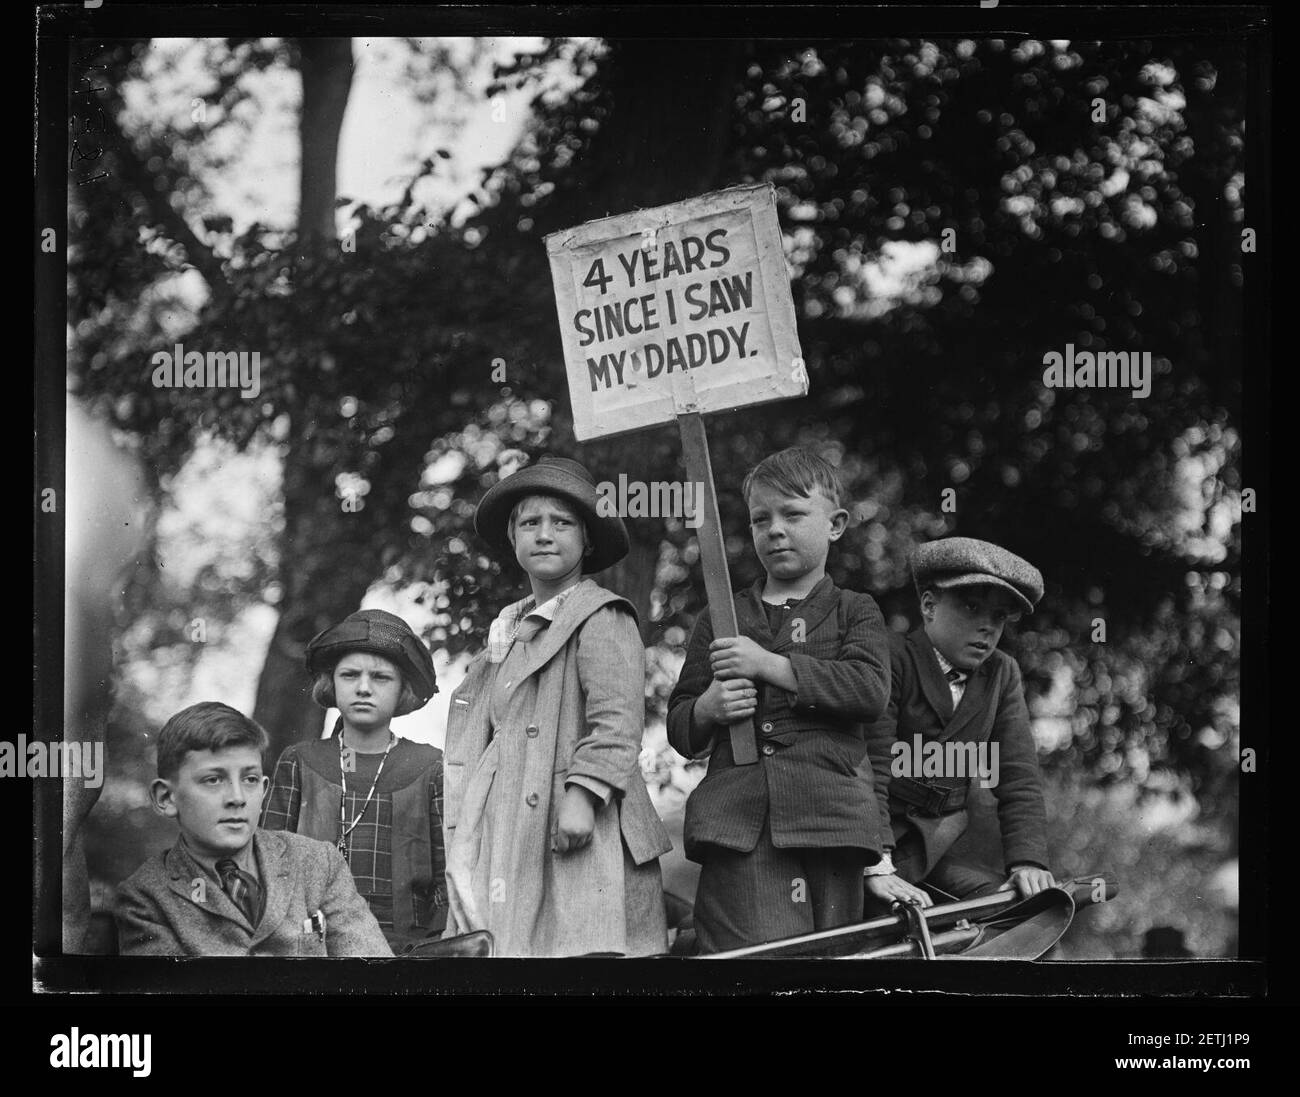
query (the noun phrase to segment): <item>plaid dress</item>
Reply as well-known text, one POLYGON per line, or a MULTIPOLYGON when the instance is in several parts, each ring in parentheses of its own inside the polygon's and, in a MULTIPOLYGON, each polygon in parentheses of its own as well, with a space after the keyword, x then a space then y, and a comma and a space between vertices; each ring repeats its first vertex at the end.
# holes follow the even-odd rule
MULTIPOLYGON (((394 790, 409 782, 411 763, 407 755, 412 750, 428 749, 400 739, 390 753, 374 795, 347 838, 348 860, 357 888, 391 942, 395 939, 393 888, 394 873, 393 858, 394 790)), ((265 803, 261 824, 264 829, 301 832, 304 781, 302 749, 316 744, 291 745, 279 758, 265 803)), ((440 933, 446 920, 445 861, 443 842, 443 788, 440 752, 436 752, 438 772, 430 783, 425 813, 432 850, 434 891, 432 920, 424 928, 430 933, 440 933)), ((361 812, 383 754, 355 754, 355 771, 347 773, 344 812, 349 824, 361 812)), ((316 766, 335 788, 339 781, 336 732, 328 741, 333 752, 333 766, 316 766)), ((313 760, 324 760, 324 752, 313 752, 313 760)))

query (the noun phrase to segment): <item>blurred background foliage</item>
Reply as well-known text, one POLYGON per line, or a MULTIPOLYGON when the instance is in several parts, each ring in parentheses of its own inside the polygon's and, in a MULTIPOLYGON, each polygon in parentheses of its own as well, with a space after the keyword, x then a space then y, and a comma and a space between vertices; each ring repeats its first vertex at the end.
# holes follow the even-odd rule
MULTIPOLYGON (((117 699, 108 732, 114 777, 95 812, 87 850, 102 888, 166 841, 143 800, 151 730, 173 709, 221 688, 266 725, 277 751, 321 727, 300 664, 306 640, 380 591, 404 604, 449 673, 481 643, 495 611, 522 592, 521 574, 487 555, 471 529, 474 504, 489 485, 545 451, 579 457, 602 479, 674 480, 684 475, 672 428, 576 446, 542 236, 581 221, 735 184, 770 181, 776 189, 811 393, 709 423, 735 587, 758 575, 736 486, 750 465, 783 445, 811 445, 840 467, 855 519, 830 564, 836 582, 875 593, 895 629, 916 620, 904 561, 914 544, 951 533, 993 539, 1035 562, 1048 580, 1044 602, 1003 644, 1021 662, 1048 784, 1052 848, 1063 871, 1112 869, 1127 892, 1075 942, 1080 955, 1137 955, 1150 925, 1180 926, 1202 956, 1233 948, 1237 786, 1245 48, 1227 37, 1175 43, 1007 40, 845 41, 538 40, 505 61, 431 40, 403 40, 407 92, 454 130, 474 104, 524 96, 527 114, 513 149, 454 204, 421 201, 422 184, 453 169, 451 153, 431 141, 397 201, 375 204, 335 193, 333 161, 355 67, 348 39, 202 41, 206 87, 171 87, 174 43, 113 41, 82 49, 73 79, 93 71, 104 118, 103 181, 70 187, 69 386, 140 460, 158 505, 152 553, 132 572, 121 607, 117 699), (284 140, 301 148, 297 223, 232 218, 217 192, 276 109, 284 140), (181 341, 189 349, 261 349, 261 395, 152 387, 150 355, 181 341), (1156 369, 1148 400, 1124 390, 1046 390, 1041 358, 1066 347, 1151 353, 1156 369), (269 77, 300 80, 301 96, 277 107, 269 77)), ((682 522, 633 519, 630 557, 600 579, 638 605, 648 653, 646 778, 669 816, 699 777, 663 741, 662 712, 703 594, 694 539, 682 522)))

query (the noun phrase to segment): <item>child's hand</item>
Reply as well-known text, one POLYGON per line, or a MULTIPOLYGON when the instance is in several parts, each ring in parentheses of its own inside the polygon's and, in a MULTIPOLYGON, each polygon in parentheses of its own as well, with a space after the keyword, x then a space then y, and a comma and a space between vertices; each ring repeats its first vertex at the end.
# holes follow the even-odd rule
POLYGON ((699 725, 714 724, 730 725, 753 715, 757 709, 757 691, 752 681, 744 678, 733 678, 725 682, 715 679, 695 703, 695 720, 699 725))
POLYGON ((716 639, 710 644, 710 662, 715 678, 726 680, 740 678, 753 680, 766 678, 765 670, 772 655, 751 638, 739 636, 716 639))
POLYGON ((561 853, 579 850, 591 842, 595 824, 595 811, 591 796, 588 791, 579 786, 574 785, 566 788, 557 816, 557 823, 552 846, 554 852, 561 853))
POLYGON ((911 884, 895 874, 893 875, 873 875, 865 877, 866 892, 877 899, 892 902, 896 901, 907 902, 915 901, 925 908, 933 905, 933 900, 927 892, 911 884))
POLYGON ((1016 890, 1023 900, 1047 888, 1055 886, 1053 874, 1047 870, 1032 865, 1012 866, 1008 879, 998 890, 1016 890))

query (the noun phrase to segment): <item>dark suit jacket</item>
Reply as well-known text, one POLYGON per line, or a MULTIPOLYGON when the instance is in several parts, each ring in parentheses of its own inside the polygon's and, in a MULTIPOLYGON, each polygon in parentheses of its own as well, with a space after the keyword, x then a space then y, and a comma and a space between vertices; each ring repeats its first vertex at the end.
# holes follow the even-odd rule
MULTIPOLYGON (((910 744, 918 732, 927 740, 999 743, 998 782, 992 791, 997 801, 1005 864, 1031 863, 1046 868, 1045 815, 1037 754, 1030 730, 1019 668, 1014 659, 997 649, 968 679, 960 703, 954 713, 949 685, 940 669, 934 647, 922 627, 904 636, 895 632, 890 635, 891 693, 886 713, 868 730, 868 744, 878 787, 888 788, 891 777, 891 748, 895 740, 910 744)), ((924 850, 924 864, 916 882, 924 878, 965 829, 968 817, 965 810, 940 817, 921 817, 892 795, 889 804, 895 843, 911 832, 919 836, 924 850)), ((939 785, 960 783, 936 778, 927 780, 939 785)))
POLYGON ((888 833, 888 816, 883 800, 875 797, 863 726, 883 714, 889 694, 887 631, 880 611, 870 595, 838 588, 825 577, 796 608, 789 611, 778 635, 772 635, 760 597, 764 579, 735 596, 739 631, 766 649, 789 657, 799 687, 795 693, 761 682, 755 721, 760 751, 756 765, 735 766, 726 728, 717 727, 708 748, 692 752, 691 734, 695 702, 713 680, 707 652, 714 636, 709 612, 701 612, 692 633, 679 680, 669 702, 667 723, 669 742, 686 757, 712 752, 707 775, 686 803, 684 850, 691 860, 704 861, 711 845, 748 853, 755 848, 766 820, 774 847, 859 848, 868 851, 868 863, 875 863, 888 833), (796 643, 794 622, 802 620, 802 640, 796 643))
POLYGON ((351 871, 335 846, 290 832, 257 830, 254 834, 254 849, 265 894, 264 912, 256 928, 181 843, 149 859, 119 887, 115 911, 121 955, 260 956, 392 956, 392 952, 374 916, 355 888, 351 871), (319 910, 325 915, 325 935, 303 930, 303 923, 319 910))

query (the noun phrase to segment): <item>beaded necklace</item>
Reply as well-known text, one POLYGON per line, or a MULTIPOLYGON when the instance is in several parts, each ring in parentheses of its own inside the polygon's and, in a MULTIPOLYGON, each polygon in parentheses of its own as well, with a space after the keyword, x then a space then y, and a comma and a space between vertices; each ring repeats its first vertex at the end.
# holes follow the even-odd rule
POLYGON ((341 730, 339 735, 341 796, 340 803, 340 835, 336 846, 345 859, 349 859, 348 837, 362 819, 376 791, 378 783, 389 753, 397 743, 397 736, 390 731, 388 743, 362 808, 348 825, 346 821, 346 772, 349 767, 345 758, 347 753, 356 754, 352 749, 344 746, 344 735, 341 730))

